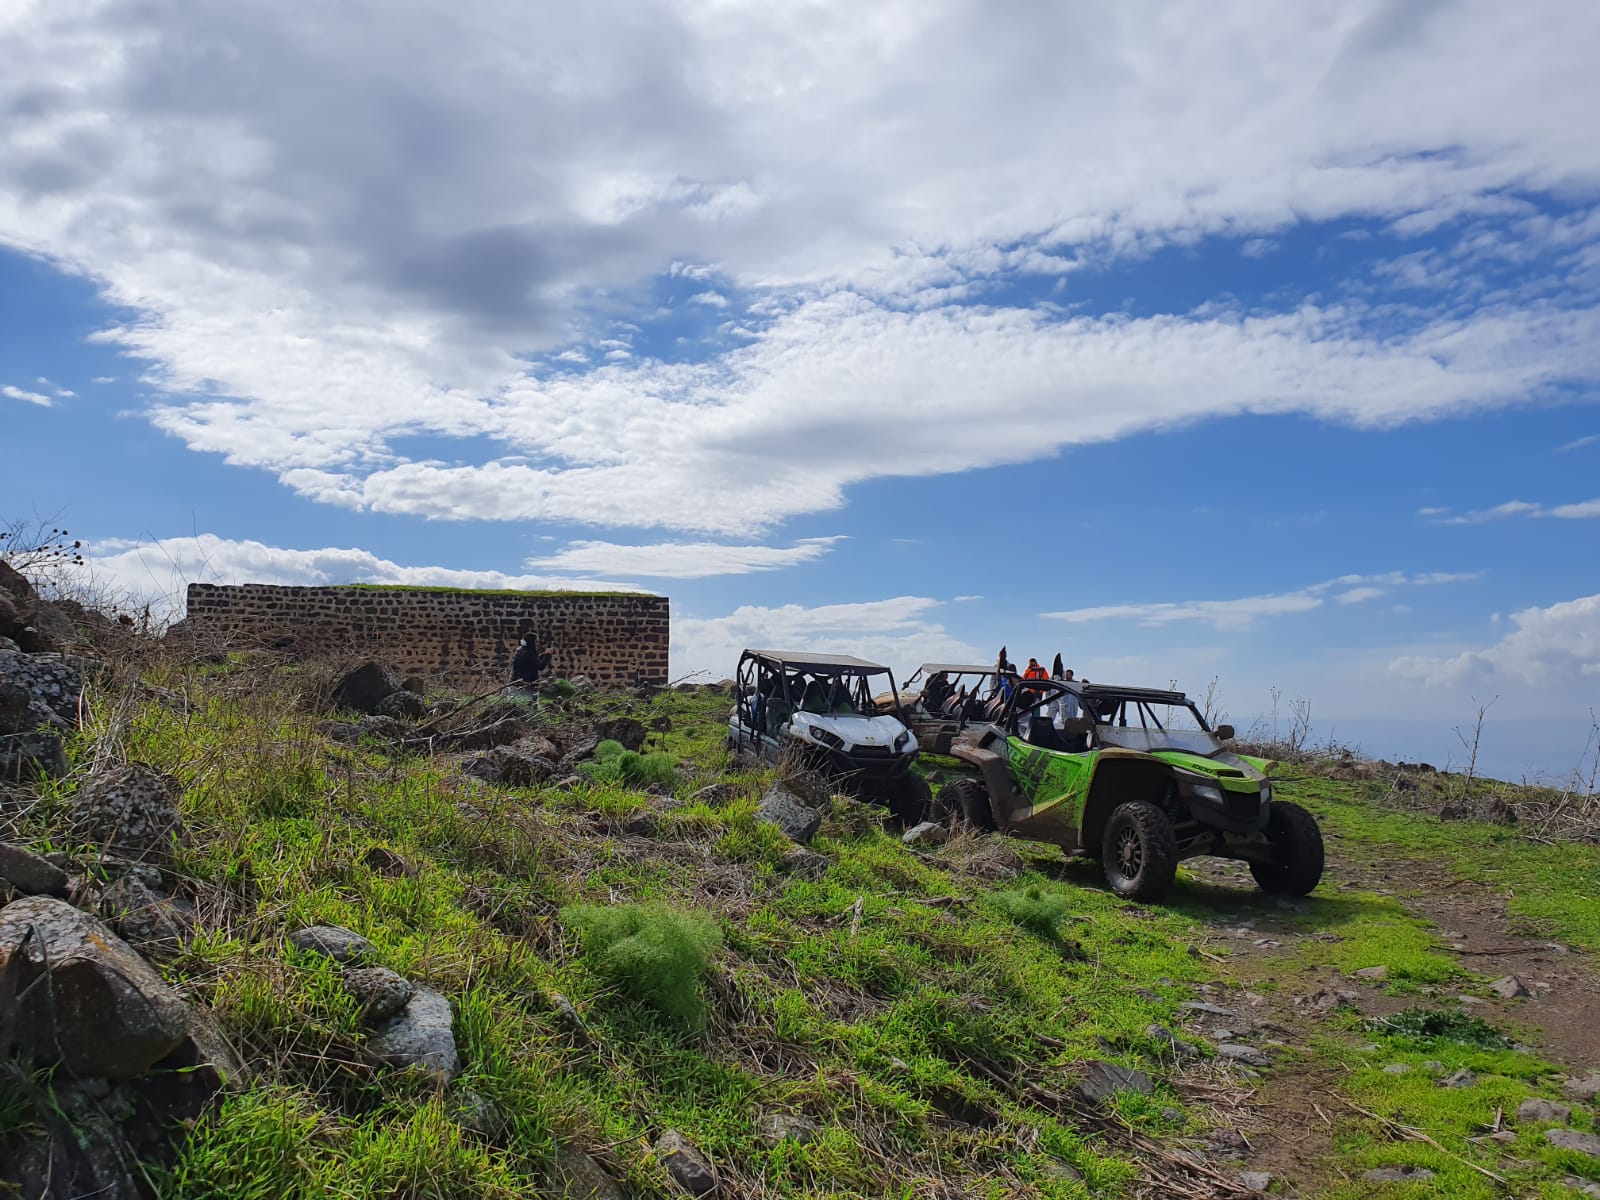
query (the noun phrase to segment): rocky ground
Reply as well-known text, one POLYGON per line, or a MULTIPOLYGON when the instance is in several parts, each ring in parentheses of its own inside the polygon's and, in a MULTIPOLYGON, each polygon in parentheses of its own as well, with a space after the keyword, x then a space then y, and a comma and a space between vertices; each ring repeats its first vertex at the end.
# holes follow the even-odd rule
POLYGON ((341 671, 137 639, 117 623, 56 610, 0 575, 0 950, 0 1179, 23 1196, 722 1197, 1469 1196, 1599 1194, 1596 847, 1490 822, 1439 819, 1442 802, 1507 821, 1522 797, 1457 793, 1449 777, 1398 788, 1396 771, 1338 762, 1297 766, 1279 787, 1318 813, 1330 846, 1326 881, 1306 900, 1263 897, 1235 864, 1195 860, 1165 906, 1128 905, 1107 894, 1092 862, 940 825, 911 829, 802 775, 735 767, 720 746, 727 698, 716 686, 599 697, 577 680, 534 703, 440 695, 375 663, 341 671), (1423 792, 1442 798, 1426 812, 1395 800, 1423 792))

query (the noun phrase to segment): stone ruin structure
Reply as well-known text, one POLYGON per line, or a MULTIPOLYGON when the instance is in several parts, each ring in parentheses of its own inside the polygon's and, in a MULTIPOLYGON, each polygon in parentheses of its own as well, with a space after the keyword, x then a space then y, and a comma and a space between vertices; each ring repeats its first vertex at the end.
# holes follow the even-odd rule
POLYGON ((552 676, 586 676, 599 687, 619 687, 668 683, 669 603, 667 597, 642 593, 521 592, 361 585, 339 586, 218 585, 194 583, 189 585, 183 633, 229 645, 273 648, 299 655, 381 659, 405 674, 418 674, 454 685, 508 679, 512 657, 525 627, 532 626, 542 646, 552 650, 552 676))

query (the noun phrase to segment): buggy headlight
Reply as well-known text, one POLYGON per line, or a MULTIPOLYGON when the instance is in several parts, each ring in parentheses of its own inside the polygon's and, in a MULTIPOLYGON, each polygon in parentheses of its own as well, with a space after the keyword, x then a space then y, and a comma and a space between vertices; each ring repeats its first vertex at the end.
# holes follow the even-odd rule
POLYGON ((1211 784, 1198 783, 1191 786, 1191 793, 1198 798, 1219 804, 1222 800, 1221 789, 1211 784))
POLYGON ((843 749, 845 744, 841 738, 830 732, 814 725, 808 727, 811 736, 821 744, 835 750, 843 749))
POLYGON ((894 748, 897 752, 903 750, 911 739, 912 735, 910 730, 903 730, 896 738, 894 742, 894 748))

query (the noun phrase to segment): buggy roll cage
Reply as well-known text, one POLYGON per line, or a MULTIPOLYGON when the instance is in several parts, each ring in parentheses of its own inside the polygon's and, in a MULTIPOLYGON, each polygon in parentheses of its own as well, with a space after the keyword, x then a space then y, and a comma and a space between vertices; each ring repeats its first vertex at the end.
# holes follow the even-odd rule
POLYGON ((1095 684, 1051 679, 1019 680, 1014 681, 1011 693, 996 716, 987 720, 1010 733, 1016 733, 1020 717, 1025 713, 1035 713, 1065 693, 1076 697, 1082 718, 1098 726, 1129 727, 1131 716, 1137 717, 1139 727, 1167 732, 1167 724, 1157 715, 1156 708, 1187 710, 1200 731, 1213 732, 1200 710, 1180 691, 1095 684))
POLYGON ((891 668, 851 656, 746 649, 742 654, 736 672, 736 749, 743 747, 746 728, 759 737, 769 708, 780 711, 782 720, 802 710, 824 715, 876 715, 876 707, 866 680, 879 674, 887 676, 896 713, 900 710, 900 699, 891 668), (826 697, 820 710, 807 707, 814 687, 825 683, 826 697), (848 706, 842 712, 835 710, 842 699, 848 706))

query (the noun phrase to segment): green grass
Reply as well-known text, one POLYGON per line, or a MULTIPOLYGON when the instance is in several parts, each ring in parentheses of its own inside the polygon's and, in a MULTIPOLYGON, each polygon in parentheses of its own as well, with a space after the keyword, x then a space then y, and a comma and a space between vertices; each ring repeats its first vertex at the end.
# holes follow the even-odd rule
MULTIPOLYGON (((632 706, 658 747, 640 756, 610 744, 574 790, 482 788, 446 758, 388 757, 379 746, 342 747, 321 738, 293 695, 186 672, 193 708, 182 716, 148 703, 133 708, 124 751, 180 778, 191 836, 173 871, 210 930, 160 969, 212 1012, 253 1068, 258 1085, 205 1116, 159 1179, 163 1197, 521 1197, 544 1189, 557 1145, 583 1146, 638 1195, 670 1194, 648 1144, 672 1126, 709 1154, 733 1192, 787 1198, 953 1195, 1050 1200, 1127 1196, 1139 1172, 1123 1148, 1037 1099, 1070 1088, 1084 1061, 1101 1058, 1146 1069, 1160 1081, 1156 1095, 1119 1101, 1120 1119, 1158 1139, 1219 1121, 1172 1083, 1171 1051, 1145 1033, 1152 1023, 1173 1027, 1200 984, 1244 980, 1264 989, 1384 964, 1392 991, 1469 985, 1430 929, 1387 895, 1319 891, 1293 917, 1309 935, 1258 980, 1227 955, 1196 957, 1190 945, 1221 949, 1212 927, 1260 911, 1258 894, 1181 883, 1170 906, 1140 908, 1109 895, 1095 868, 1047 849, 960 836, 935 850, 909 851, 872 808, 836 799, 812 848, 829 861, 819 880, 791 873, 788 841, 753 815, 771 772, 732 773, 723 745, 728 697, 666 692, 632 706), (286 948, 286 934, 316 921, 347 925, 373 942, 373 959, 450 996, 465 1074, 443 1093, 364 1062, 365 1030, 331 963, 286 948), (815 1142, 768 1147, 756 1123, 773 1109, 805 1115, 820 1128, 815 1142), (479 1133, 459 1119, 469 1088, 498 1114, 496 1128, 479 1133), (374 845, 398 852, 416 873, 380 876, 363 861, 374 845), (623 836, 619 819, 648 807, 656 825, 650 838, 623 836), (557 991, 582 1015, 581 1037, 553 1009, 557 991), (639 792, 647 781, 676 790, 671 803, 639 792)), ((1450 1153, 1390 1139, 1372 1119, 1340 1117, 1340 1168, 1418 1161, 1441 1173, 1429 1196, 1492 1194, 1452 1153, 1504 1172, 1503 1154, 1464 1142, 1488 1113, 1547 1088, 1548 1065, 1505 1048, 1447 1040, 1432 1026, 1369 1032, 1344 1013, 1300 1057, 1341 1067, 1339 1090, 1358 1105, 1433 1135, 1450 1153), (1428 1060, 1479 1071, 1475 1089, 1441 1089, 1428 1060), (1381 1070, 1396 1060, 1416 1067, 1399 1078, 1381 1070)), ((1345 785, 1291 783, 1339 833, 1447 861, 1483 857, 1484 829, 1374 811, 1345 785)), ((1559 895, 1563 872, 1582 870, 1589 852, 1514 845, 1495 836, 1496 862, 1522 862, 1518 898, 1579 930, 1586 903, 1559 895)), ((1530 1133, 1516 1144, 1518 1195, 1546 1188, 1572 1165, 1530 1133)), ((50 849, 71 783, 42 788, 22 840, 50 849)), ((28 1120, 0 1095, 0 1133, 28 1120)))

